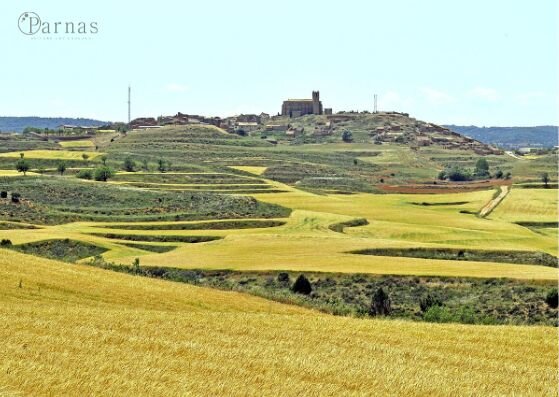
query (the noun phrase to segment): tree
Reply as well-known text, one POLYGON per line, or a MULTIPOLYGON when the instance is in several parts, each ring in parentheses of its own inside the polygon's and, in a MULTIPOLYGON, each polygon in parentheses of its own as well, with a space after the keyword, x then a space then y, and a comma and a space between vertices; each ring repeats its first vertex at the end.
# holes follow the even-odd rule
POLYGON ((95 170, 94 175, 94 179, 97 181, 101 181, 105 182, 109 179, 114 176, 114 172, 112 168, 106 166, 102 166, 96 169, 95 170))
POLYGON ((18 172, 22 172, 24 175, 25 176, 28 171, 30 167, 29 163, 22 157, 16 163, 16 169, 18 172))
POLYGON ((141 273, 140 260, 139 258, 135 258, 132 265, 134 273, 138 274, 141 273))
POLYGON ((143 159, 142 162, 142 169, 146 171, 149 171, 149 164, 147 159, 143 159))
POLYGON ((21 159, 23 159, 25 155, 26 154, 22 152, 19 154, 21 159))
POLYGON ((100 158, 104 166, 105 164, 106 166, 106 163, 107 159, 108 159, 106 155, 102 155, 101 158, 100 158))
POLYGON ((552 308, 558 308, 559 304, 559 300, 558 291, 555 287, 555 289, 550 290, 546 296, 545 302, 552 308))
POLYGON ((132 158, 128 157, 124 160, 124 162, 123 167, 124 165, 124 170, 128 172, 134 172, 135 170, 136 164, 134 160, 132 158))
POLYGON ((60 174, 62 177, 66 169, 66 163, 64 161, 60 161, 57 166, 57 170, 60 174))
POLYGON ((504 176, 504 174, 502 170, 498 169, 495 174, 495 178, 498 179, 502 179, 504 176))
POLYGON ((299 294, 308 295, 312 292, 312 287, 310 282, 305 276, 301 274, 296 280, 292 287, 292 291, 299 294))
POLYGON ((165 160, 160 158, 159 160, 158 158, 158 169, 160 172, 164 172, 171 169, 171 162, 169 161, 165 161, 165 160))
POLYGON ((391 302, 389 297, 387 293, 380 287, 375 293, 372 298, 371 305, 369 310, 369 314, 373 316, 381 315, 385 316, 391 314, 391 302))
POLYGON ((547 172, 543 172, 541 176, 541 179, 544 184, 545 188, 549 188, 549 180, 550 182, 549 174, 547 172))
POLYGON ((478 159, 475 166, 474 175, 478 177, 484 178, 490 176, 489 169, 489 165, 486 159, 485 158, 481 158, 479 159, 478 159))
POLYGON ((351 142, 353 141, 353 137, 351 131, 347 130, 344 130, 342 134, 342 140, 347 143, 351 142))
POLYGON ((82 159, 87 162, 89 158, 89 155, 85 153, 82 154, 82 159))
POLYGON ((448 179, 452 181, 468 181, 472 179, 472 176, 469 170, 464 169, 457 166, 455 166, 446 172, 447 176, 448 179))
POLYGON ((439 172, 438 177, 439 180, 445 180, 447 177, 446 171, 444 170, 443 170, 439 172))

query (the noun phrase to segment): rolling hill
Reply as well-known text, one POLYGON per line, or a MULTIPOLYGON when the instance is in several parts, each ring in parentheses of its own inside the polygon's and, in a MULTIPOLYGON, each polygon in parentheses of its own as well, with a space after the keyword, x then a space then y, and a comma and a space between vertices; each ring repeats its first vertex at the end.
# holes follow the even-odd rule
POLYGON ((505 148, 538 147, 551 147, 559 145, 558 130, 557 126, 512 127, 486 127, 468 126, 446 125, 450 129, 464 135, 469 136, 482 142, 499 146, 505 148))
POLYGON ((107 123, 108 122, 84 118, 55 118, 33 117, 0 117, 0 132, 16 132, 21 133, 24 129, 28 127, 41 128, 56 129, 61 125, 95 126, 99 126, 107 123))

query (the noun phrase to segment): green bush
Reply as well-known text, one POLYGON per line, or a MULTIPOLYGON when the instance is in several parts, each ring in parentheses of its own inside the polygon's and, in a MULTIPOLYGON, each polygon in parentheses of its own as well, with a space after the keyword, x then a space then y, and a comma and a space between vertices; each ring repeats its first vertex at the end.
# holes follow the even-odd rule
POLYGON ((342 132, 342 140, 347 143, 349 143, 353 141, 353 136, 351 132, 352 131, 346 130, 342 132))
POLYGON ((441 306, 443 305, 442 301, 438 298, 430 294, 427 294, 427 295, 421 298, 419 303, 421 311, 425 313, 426 312, 432 307, 435 306, 441 306))
POLYGON ((91 170, 89 169, 80 169, 76 175, 77 178, 90 180, 93 178, 93 174, 91 170))
POLYGON ((290 278, 288 273, 284 272, 280 272, 277 277, 277 281, 282 285, 289 285, 290 283, 290 278))
POLYGON ((134 172, 135 170, 136 164, 134 160, 132 158, 128 157, 124 160, 123 166, 124 170, 128 172, 134 172))
POLYGON ((433 306, 425 312, 423 317, 426 322, 446 323, 453 322, 467 324, 485 323, 486 324, 493 323, 494 321, 487 317, 481 318, 477 318, 473 309, 469 307, 461 307, 455 311, 443 306, 433 306))

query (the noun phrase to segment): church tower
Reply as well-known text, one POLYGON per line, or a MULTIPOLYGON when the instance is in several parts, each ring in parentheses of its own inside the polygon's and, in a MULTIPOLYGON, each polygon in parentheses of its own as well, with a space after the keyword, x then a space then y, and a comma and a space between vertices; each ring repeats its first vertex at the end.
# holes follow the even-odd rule
POLYGON ((320 101, 319 94, 320 96, 319 91, 313 91, 312 93, 313 113, 315 115, 320 115, 323 113, 322 109, 322 105, 320 101))

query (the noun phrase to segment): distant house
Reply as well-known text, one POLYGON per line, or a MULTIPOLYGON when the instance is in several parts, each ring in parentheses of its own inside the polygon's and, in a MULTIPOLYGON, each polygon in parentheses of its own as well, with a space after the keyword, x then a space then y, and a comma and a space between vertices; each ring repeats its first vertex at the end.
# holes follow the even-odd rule
POLYGON ((290 127, 287 125, 283 124, 268 124, 265 126, 265 130, 268 131, 278 131, 282 132, 287 130, 290 127))
POLYGON ((248 134, 259 129, 259 124, 256 122, 238 122, 236 125, 236 130, 241 130, 248 134))
POLYGON ((260 123, 266 123, 270 118, 270 114, 264 113, 264 112, 259 115, 260 119, 260 123))

